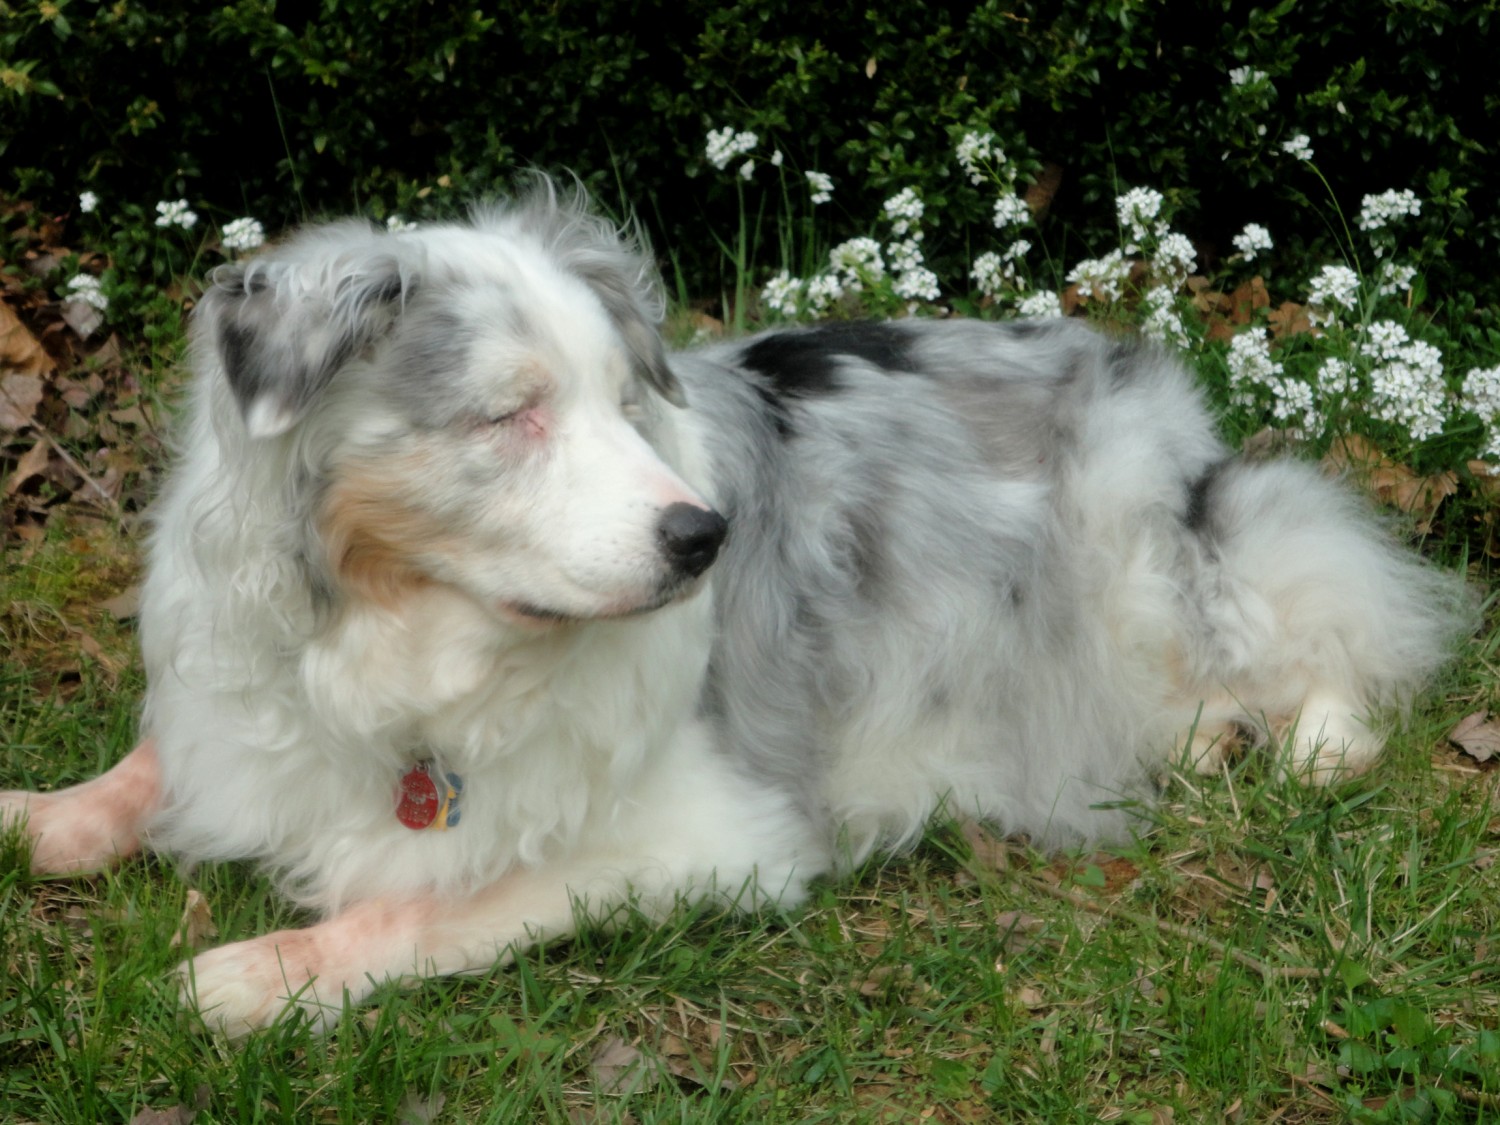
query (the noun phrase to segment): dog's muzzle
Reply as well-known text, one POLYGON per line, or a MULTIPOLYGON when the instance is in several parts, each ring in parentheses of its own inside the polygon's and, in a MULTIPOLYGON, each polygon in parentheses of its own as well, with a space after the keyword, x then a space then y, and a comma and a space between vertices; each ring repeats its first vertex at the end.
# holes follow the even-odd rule
POLYGON ((715 561, 728 530, 728 522, 716 511, 680 502, 671 505, 664 510, 657 528, 657 538, 662 553, 677 575, 687 578, 700 576, 715 561))

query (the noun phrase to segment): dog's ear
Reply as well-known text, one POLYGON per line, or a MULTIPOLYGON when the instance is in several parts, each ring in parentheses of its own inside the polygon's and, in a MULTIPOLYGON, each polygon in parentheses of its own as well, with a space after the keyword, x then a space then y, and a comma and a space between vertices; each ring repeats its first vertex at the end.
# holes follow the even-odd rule
POLYGON ((669 366, 664 346, 649 307, 642 299, 639 287, 609 260, 581 257, 572 263, 573 269, 595 292, 631 355, 640 377, 672 404, 681 407, 686 406, 686 399, 679 381, 669 366))
POLYGON ((198 311, 209 344, 216 350, 251 437, 268 438, 284 433, 301 420, 340 368, 389 329, 414 284, 395 255, 371 254, 321 270, 296 260, 268 259, 217 268, 198 311))

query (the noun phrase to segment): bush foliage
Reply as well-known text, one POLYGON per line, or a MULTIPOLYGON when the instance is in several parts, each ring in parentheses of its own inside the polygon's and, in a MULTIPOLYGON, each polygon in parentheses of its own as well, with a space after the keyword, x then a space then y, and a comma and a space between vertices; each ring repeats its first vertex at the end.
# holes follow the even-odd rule
POLYGON ((989 129, 1029 174, 1060 170, 1045 227, 1063 257, 1115 235, 1111 202, 1120 187, 1147 183, 1164 191, 1210 260, 1247 220, 1273 225, 1280 254, 1305 255, 1339 249, 1323 189, 1279 149, 1291 133, 1307 133, 1340 208, 1352 215, 1363 193, 1410 186, 1427 199, 1421 236, 1446 287, 1494 299, 1490 260, 1500 248, 1500 219, 1487 203, 1500 178, 1491 128, 1500 106, 1487 49, 1497 1, 1386 0, 1359 7, 1325 1, 1168 5, 1165 0, 989 0, 959 7, 925 1, 868 7, 817 0, 640 0, 476 8, 440 0, 325 0, 300 6, 243 0, 212 7, 186 0, 0 0, 0 189, 64 213, 84 188, 121 203, 184 197, 213 217, 253 213, 274 227, 309 214, 360 207, 376 217, 441 213, 471 197, 500 190, 525 166, 575 170, 608 203, 631 203, 697 287, 712 279, 718 259, 713 233, 735 228, 742 204, 735 179, 704 164, 704 135, 716 125, 752 130, 785 153, 788 168, 829 173, 838 185, 827 237, 846 236, 888 196, 915 183, 947 225, 932 255, 961 254, 986 221, 986 205, 953 165, 953 141, 967 129, 989 129), (1232 85, 1228 70, 1249 67, 1252 79, 1232 85))

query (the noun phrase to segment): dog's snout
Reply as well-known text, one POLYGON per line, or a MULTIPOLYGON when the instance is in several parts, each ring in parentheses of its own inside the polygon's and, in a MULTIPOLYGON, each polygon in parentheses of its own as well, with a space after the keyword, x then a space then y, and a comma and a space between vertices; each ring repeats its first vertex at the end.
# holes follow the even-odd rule
POLYGON ((718 512, 680 501, 667 507, 662 514, 657 531, 659 541, 663 552, 676 570, 688 576, 696 576, 704 572, 715 560, 728 530, 728 523, 718 512))

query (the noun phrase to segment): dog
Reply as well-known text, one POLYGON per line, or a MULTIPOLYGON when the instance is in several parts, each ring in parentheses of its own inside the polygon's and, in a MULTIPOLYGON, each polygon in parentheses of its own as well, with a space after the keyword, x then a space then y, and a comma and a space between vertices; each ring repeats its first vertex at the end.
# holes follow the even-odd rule
POLYGON ((148 683, 140 745, 101 778, 56 793, 6 793, 0 811, 28 836, 37 872, 90 871, 144 846, 189 861, 254 858, 319 922, 202 951, 180 970, 184 998, 230 1035, 266 1026, 290 1010, 325 1024, 384 981, 478 971, 630 903, 656 917, 683 900, 795 906, 811 880, 913 842, 936 812, 977 818, 1050 847, 1123 836, 1176 760, 1213 772, 1244 731, 1261 731, 1283 771, 1319 785, 1368 769, 1383 747, 1381 716, 1403 705, 1447 657, 1467 621, 1461 582, 1395 544, 1360 500, 1304 463, 1232 456, 1188 374, 1153 347, 1069 321, 909 320, 776 330, 668 356, 658 330, 664 309, 638 242, 546 180, 526 195, 476 210, 468 221, 391 234, 355 220, 311 227, 249 261, 218 268, 193 317, 191 390, 178 456, 155 509, 139 622, 148 683))

